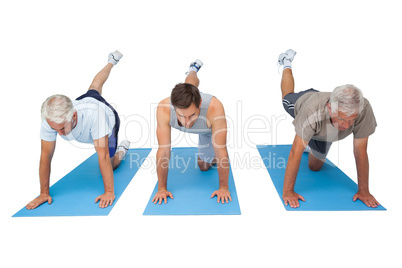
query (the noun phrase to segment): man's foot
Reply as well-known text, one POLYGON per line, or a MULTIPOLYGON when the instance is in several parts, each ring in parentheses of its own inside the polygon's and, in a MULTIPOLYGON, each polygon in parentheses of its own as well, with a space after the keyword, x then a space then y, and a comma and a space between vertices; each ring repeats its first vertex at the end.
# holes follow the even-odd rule
POLYGON ((283 65, 285 70, 285 68, 291 68, 291 63, 293 60, 296 54, 295 50, 289 49, 284 53, 281 53, 278 58, 278 65, 283 65))
POLYGON ((308 146, 304 149, 304 153, 310 153, 311 149, 309 145, 306 145, 308 146))
POLYGON ((127 153, 128 150, 130 146, 130 142, 127 140, 123 140, 120 144, 118 147, 117 145, 116 154, 120 152, 123 152, 123 154, 121 158, 124 158, 127 153))
POLYGON ((190 64, 189 70, 190 71, 186 72, 186 76, 189 72, 193 71, 198 72, 203 65, 203 63, 198 59, 196 60, 190 64))
POLYGON ((112 65, 116 65, 119 61, 122 58, 123 54, 117 50, 115 52, 111 52, 108 57, 108 62, 114 64, 112 65))

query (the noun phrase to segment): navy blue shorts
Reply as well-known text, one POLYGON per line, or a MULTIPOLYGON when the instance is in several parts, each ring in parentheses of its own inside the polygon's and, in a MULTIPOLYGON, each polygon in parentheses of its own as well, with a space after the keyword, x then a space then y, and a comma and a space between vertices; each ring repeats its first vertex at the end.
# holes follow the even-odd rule
POLYGON ((112 135, 109 138, 108 146, 109 148, 109 154, 111 159, 114 155, 116 151, 118 142, 118 135, 120 124, 120 120, 117 111, 102 97, 98 91, 94 89, 90 89, 84 94, 77 98, 76 99, 76 100, 80 100, 87 97, 91 97, 103 103, 109 107, 113 112, 115 117, 115 124, 112 131, 113 131, 112 135))
MULTIPOLYGON (((318 90, 312 89, 308 89, 308 90, 297 92, 299 93, 290 93, 285 96, 283 100, 283 105, 285 110, 294 118, 295 118, 294 110, 294 106, 296 102, 300 97, 309 92, 319 92, 318 90)), ((312 151, 313 155, 320 159, 325 159, 327 155, 332 144, 331 142, 327 142, 319 141, 311 139, 309 142, 309 145, 312 151)))
POLYGON ((300 97, 309 92, 320 92, 312 88, 307 90, 298 92, 299 93, 290 93, 285 96, 283 100, 283 105, 285 110, 294 118, 295 118, 294 110, 294 106, 296 102, 300 97))

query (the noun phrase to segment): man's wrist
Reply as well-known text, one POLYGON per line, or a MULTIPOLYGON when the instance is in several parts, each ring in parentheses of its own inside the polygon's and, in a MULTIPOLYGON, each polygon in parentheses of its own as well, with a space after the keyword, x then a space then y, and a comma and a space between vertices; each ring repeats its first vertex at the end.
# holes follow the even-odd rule
POLYGON ((293 187, 292 189, 288 188, 287 189, 283 189, 283 194, 287 193, 288 192, 294 192, 294 191, 293 187))
POLYGON ((369 193, 369 191, 368 187, 358 187, 358 192, 365 192, 369 193))

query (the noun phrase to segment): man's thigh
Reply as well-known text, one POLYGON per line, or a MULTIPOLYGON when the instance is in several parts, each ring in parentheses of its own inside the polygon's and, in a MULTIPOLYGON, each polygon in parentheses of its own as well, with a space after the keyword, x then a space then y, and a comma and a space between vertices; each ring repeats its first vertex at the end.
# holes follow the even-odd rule
POLYGON ((212 134, 201 134, 199 135, 198 152, 198 158, 202 161, 209 164, 212 164, 214 160, 215 156, 215 154, 212 141, 212 134))

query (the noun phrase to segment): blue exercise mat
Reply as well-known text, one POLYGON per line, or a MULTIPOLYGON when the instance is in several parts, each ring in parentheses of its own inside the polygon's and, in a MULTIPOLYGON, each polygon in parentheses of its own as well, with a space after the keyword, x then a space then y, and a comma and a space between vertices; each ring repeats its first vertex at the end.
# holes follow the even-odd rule
POLYGON ((28 210, 24 207, 12 217, 30 217, 53 216, 105 216, 109 214, 140 167, 152 149, 146 148, 144 149, 130 149, 118 168, 114 172, 114 189, 116 198, 112 206, 105 208, 99 208, 99 202, 95 203, 96 197, 104 193, 103 180, 99 168, 98 159, 98 155, 95 153, 69 173, 50 187, 50 194, 53 200, 50 206, 47 202, 32 210, 28 210))
POLYGON ((233 176, 231 169, 229 176, 229 189, 232 200, 225 204, 217 203, 217 197, 210 198, 212 193, 219 189, 219 180, 218 171, 216 166, 211 167, 208 171, 201 171, 198 166, 197 161, 197 148, 189 147, 184 148, 173 148, 171 154, 167 184, 167 188, 172 194, 174 199, 169 198, 166 205, 163 201, 161 205, 152 203, 152 200, 158 190, 158 183, 156 185, 143 214, 146 215, 239 215, 241 214, 233 176))
MULTIPOLYGON (((284 207, 289 211, 349 211, 372 210, 386 210, 382 205, 375 208, 367 207, 364 203, 359 200, 353 202, 353 197, 356 193, 358 189, 358 185, 337 167, 327 159, 321 170, 317 172, 311 171, 308 167, 308 153, 303 153, 295 187, 295 192, 301 195, 305 198, 305 202, 299 200, 300 208, 291 208, 289 205, 284 207)), ((277 191, 283 203, 282 195, 285 171, 288 158, 291 149, 291 145, 284 145, 268 146, 256 146, 259 152, 274 184, 277 191)))

